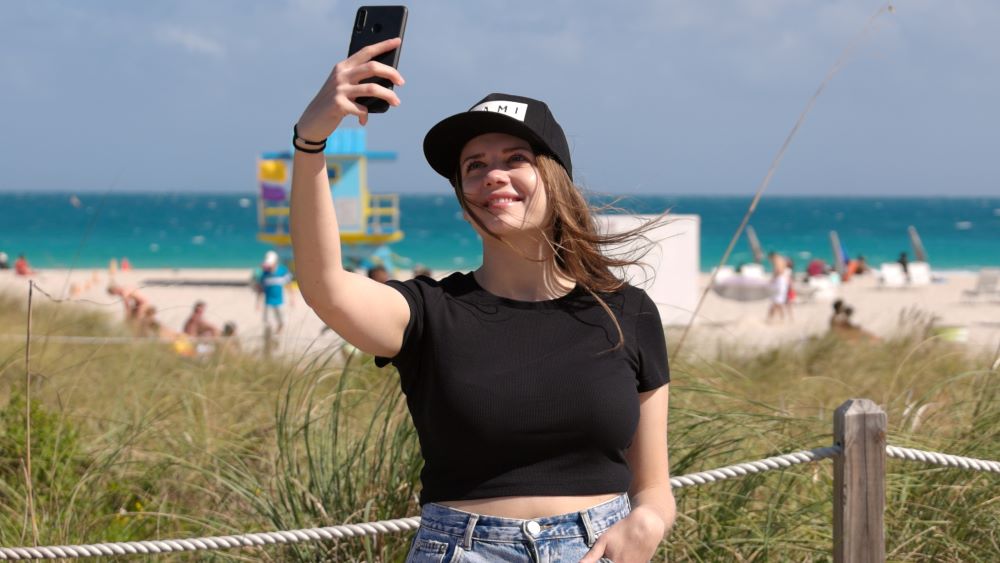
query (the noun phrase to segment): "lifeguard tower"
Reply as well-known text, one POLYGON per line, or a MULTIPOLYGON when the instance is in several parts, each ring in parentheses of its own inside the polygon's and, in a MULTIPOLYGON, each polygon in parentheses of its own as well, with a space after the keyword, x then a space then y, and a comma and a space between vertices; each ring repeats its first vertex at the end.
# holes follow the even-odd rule
MULTIPOLYGON (((399 225, 400 214, 397 194, 371 194, 367 185, 367 167, 369 161, 394 161, 397 153, 368 151, 366 147, 366 131, 362 129, 339 129, 328 139, 325 154, 330 185, 340 231, 345 267, 366 268, 379 264, 385 266, 391 274, 395 269, 388 245, 401 240, 404 234, 399 225)), ((262 153, 258 160, 258 240, 274 245, 282 259, 291 262, 291 241, 289 231, 289 207, 291 187, 292 151, 262 153)))

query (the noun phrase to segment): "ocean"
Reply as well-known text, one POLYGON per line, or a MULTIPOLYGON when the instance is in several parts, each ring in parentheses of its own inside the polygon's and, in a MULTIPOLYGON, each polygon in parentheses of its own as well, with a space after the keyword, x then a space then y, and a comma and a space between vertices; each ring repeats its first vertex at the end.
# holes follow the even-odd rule
MULTIPOLYGON (((54 193, 32 194, 0 193, 0 249, 13 259, 23 252, 35 268, 105 268, 111 258, 127 257, 136 268, 254 268, 269 246, 256 240, 256 202, 254 194, 140 194, 54 193)), ((1000 198, 892 198, 772 197, 764 195, 751 221, 765 251, 775 251, 791 256, 800 271, 812 256, 832 261, 828 232, 836 230, 849 256, 864 255, 870 264, 896 260, 902 250, 913 256, 906 227, 917 227, 934 270, 969 270, 1000 265, 1000 198)), ((481 262, 481 248, 475 232, 462 220, 458 204, 450 193, 399 196, 405 239, 390 248, 403 265, 419 263, 435 269, 473 269, 481 262)), ((626 196, 617 206, 636 213, 657 213, 667 209, 680 214, 701 215, 701 270, 710 271, 718 262, 749 205, 751 197, 626 196)), ((745 236, 737 245, 728 263, 735 265, 752 260, 745 236)))

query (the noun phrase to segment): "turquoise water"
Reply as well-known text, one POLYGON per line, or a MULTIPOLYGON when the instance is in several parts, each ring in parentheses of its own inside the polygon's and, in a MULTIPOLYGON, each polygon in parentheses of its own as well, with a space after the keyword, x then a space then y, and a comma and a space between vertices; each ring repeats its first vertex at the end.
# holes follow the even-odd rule
MULTIPOLYGON (((0 249, 13 257, 24 252, 34 267, 106 267, 109 258, 127 256, 136 268, 194 267, 249 268, 257 264, 268 246, 256 241, 256 203, 253 195, 143 194, 44 194, 0 194, 0 249)), ((764 197, 751 221, 765 249, 785 253, 802 265, 812 256, 831 260, 828 232, 836 229, 849 255, 864 254, 871 264, 895 260, 900 251, 910 251, 906 227, 913 224, 918 229, 934 269, 975 269, 985 266, 1000 266, 1000 198, 848 198, 764 197)), ((435 195, 401 195, 400 202, 405 240, 392 246, 393 253, 436 269, 470 269, 481 261, 480 241, 461 217, 459 207, 450 193, 435 195)), ((633 212, 656 213, 670 207, 676 213, 701 215, 701 269, 710 270, 721 257, 750 202, 750 197, 630 196, 617 204, 633 212)), ((729 263, 735 264, 751 260, 749 246, 741 239, 729 263)))

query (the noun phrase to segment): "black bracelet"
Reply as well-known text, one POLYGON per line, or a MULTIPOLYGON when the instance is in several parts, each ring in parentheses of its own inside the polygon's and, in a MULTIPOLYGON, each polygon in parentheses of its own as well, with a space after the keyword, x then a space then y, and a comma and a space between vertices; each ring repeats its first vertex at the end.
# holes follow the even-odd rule
POLYGON ((307 145, 321 145, 325 146, 327 141, 325 139, 321 141, 314 141, 301 137, 298 132, 296 123, 293 127, 293 144, 297 140, 301 141, 307 145))
POLYGON ((297 137, 293 139, 293 147, 298 151, 310 154, 316 154, 324 152, 326 147, 326 143, 325 142, 321 145, 314 147, 302 147, 295 141, 299 141, 303 140, 297 137))

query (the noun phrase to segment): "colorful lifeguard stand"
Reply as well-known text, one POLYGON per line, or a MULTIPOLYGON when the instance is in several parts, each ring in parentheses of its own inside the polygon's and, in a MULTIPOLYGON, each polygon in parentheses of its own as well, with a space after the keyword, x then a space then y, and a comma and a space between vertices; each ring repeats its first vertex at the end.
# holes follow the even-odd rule
MULTIPOLYGON (((394 161, 397 153, 368 151, 366 147, 366 131, 362 129, 339 129, 329 137, 325 152, 329 181, 339 227, 345 266, 366 268, 379 264, 384 265, 391 273, 395 268, 387 245, 403 240, 404 234, 400 227, 398 194, 371 194, 367 185, 367 167, 369 161, 394 161)), ((274 245, 284 260, 291 259, 291 240, 289 232, 289 206, 291 189, 292 151, 262 153, 258 159, 258 240, 274 245)))

